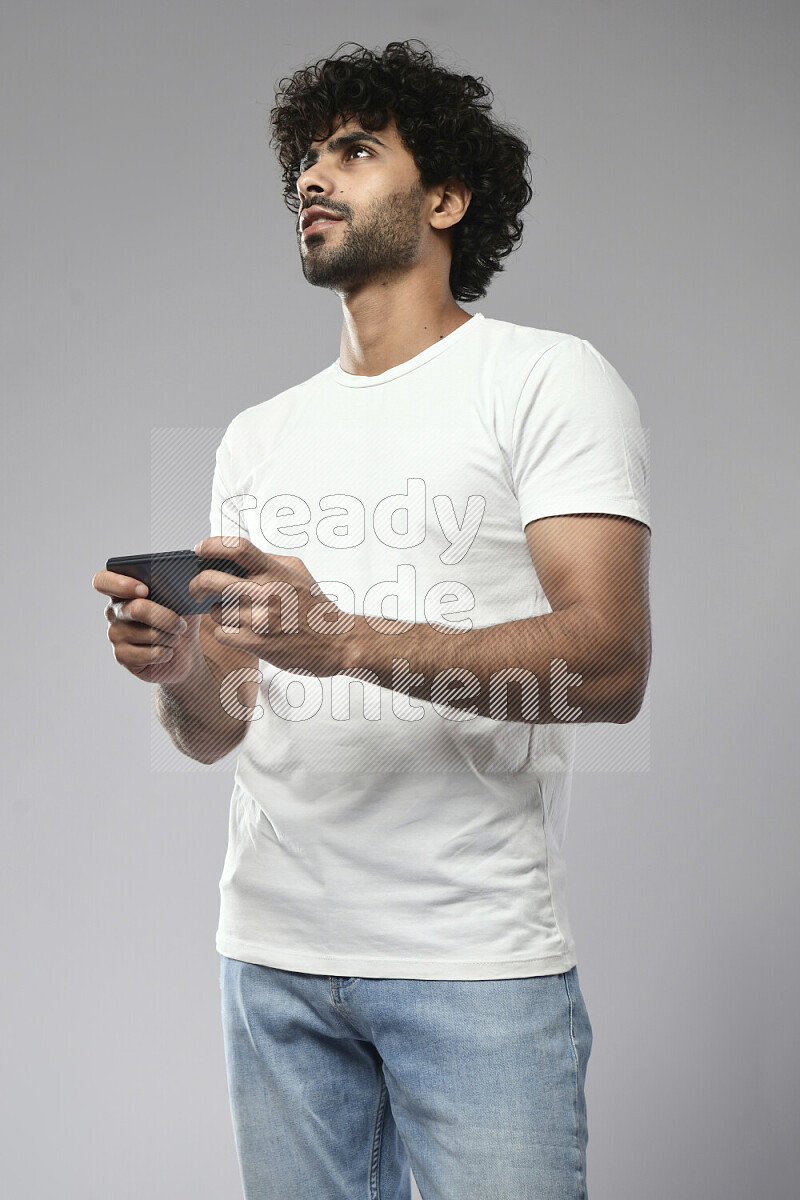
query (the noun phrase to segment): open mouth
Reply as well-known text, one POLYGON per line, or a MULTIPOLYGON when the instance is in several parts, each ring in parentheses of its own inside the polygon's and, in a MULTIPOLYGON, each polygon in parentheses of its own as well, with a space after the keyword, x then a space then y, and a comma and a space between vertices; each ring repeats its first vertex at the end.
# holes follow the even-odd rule
POLYGON ((317 206, 312 206, 304 214, 301 220, 301 229, 303 238, 311 231, 320 230, 332 224, 340 222, 342 218, 317 206))
POLYGON ((334 224, 340 223, 341 218, 317 218, 303 229, 303 237, 323 229, 334 224))

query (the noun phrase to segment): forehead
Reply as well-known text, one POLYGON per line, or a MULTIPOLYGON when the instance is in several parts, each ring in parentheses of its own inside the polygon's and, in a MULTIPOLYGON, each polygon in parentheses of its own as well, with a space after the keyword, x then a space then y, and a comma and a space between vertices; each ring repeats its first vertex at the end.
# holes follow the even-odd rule
POLYGON ((359 116, 349 117, 344 121, 340 115, 335 119, 330 137, 323 139, 314 139, 306 149, 322 150, 335 139, 358 132, 363 133, 369 133, 384 143, 395 146, 400 144, 400 138, 396 128, 396 123, 393 115, 389 113, 387 119, 387 123, 383 128, 372 131, 366 131, 359 116))

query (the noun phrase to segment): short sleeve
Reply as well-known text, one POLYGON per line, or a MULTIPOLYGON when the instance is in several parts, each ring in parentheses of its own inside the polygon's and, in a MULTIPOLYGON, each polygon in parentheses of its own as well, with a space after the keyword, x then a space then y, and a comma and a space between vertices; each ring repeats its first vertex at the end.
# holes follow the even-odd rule
POLYGON ((209 521, 210 536, 233 538, 243 537, 252 541, 248 527, 247 496, 242 495, 236 485, 235 456, 232 444, 232 426, 229 426, 216 452, 211 494, 209 521))
POLYGON ((612 365, 586 340, 567 335, 540 355, 524 381, 515 409, 511 433, 511 474, 519 505, 522 526, 542 517, 593 512, 632 517, 650 527, 649 496, 649 436, 641 424, 637 401, 612 365))

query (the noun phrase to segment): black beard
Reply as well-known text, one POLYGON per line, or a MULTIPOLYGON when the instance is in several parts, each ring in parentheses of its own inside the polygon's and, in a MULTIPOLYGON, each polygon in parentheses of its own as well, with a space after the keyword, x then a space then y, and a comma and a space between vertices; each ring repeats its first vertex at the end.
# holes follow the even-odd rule
POLYGON ((382 276, 389 276, 410 266, 415 262, 422 234, 419 222, 421 203, 427 195, 419 183, 415 183, 408 192, 395 194, 377 201, 366 211, 358 225, 354 225, 343 215, 342 222, 346 227, 337 235, 331 229, 317 234, 312 231, 303 238, 307 248, 301 251, 301 263, 305 278, 311 285, 329 288, 338 292, 346 292, 382 276), (327 237, 331 238, 330 245, 324 244, 327 237))

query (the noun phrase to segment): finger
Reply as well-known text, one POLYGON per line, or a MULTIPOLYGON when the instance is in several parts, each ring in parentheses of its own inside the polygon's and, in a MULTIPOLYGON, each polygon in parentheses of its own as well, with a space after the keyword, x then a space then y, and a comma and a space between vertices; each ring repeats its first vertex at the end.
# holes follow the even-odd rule
POLYGON ((257 634, 246 625, 241 625, 235 629, 216 624, 212 628, 212 635, 217 643, 240 650, 262 656, 267 642, 267 637, 262 634, 257 634))
POLYGON ((187 628, 187 623, 180 615, 169 609, 145 598, 138 597, 132 600, 117 601, 111 605, 115 620, 123 622, 139 622, 144 625, 153 627, 165 633, 184 633, 187 628))
POLYGON ((113 646, 114 656, 117 662, 129 669, 135 671, 144 669, 149 666, 158 665, 172 660, 174 652, 173 648, 160 646, 141 646, 123 642, 113 646))
POLYGON ((225 595, 236 598, 240 597, 257 599, 262 598, 268 590, 268 582, 264 579, 246 579, 218 570, 209 568, 200 572, 189 581, 188 586, 191 598, 198 602, 209 596, 221 597, 225 595))
POLYGON ((113 598, 118 598, 122 599, 138 595, 145 596, 149 593, 147 586, 140 581, 134 578, 105 570, 101 570, 95 574, 92 580, 93 587, 98 591, 113 598))
POLYGON ((107 631, 107 635, 112 644, 127 643, 133 645, 174 647, 180 642, 183 635, 177 632, 168 633, 153 627, 136 622, 121 620, 110 622, 107 631))
POLYGON ((202 558, 228 558, 238 563, 244 567, 251 573, 266 569, 273 557, 258 549, 253 543, 244 538, 238 538, 233 546, 224 544, 231 539, 219 537, 208 537, 197 543, 194 548, 197 555, 202 558))

